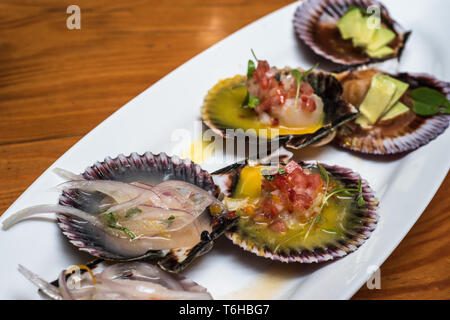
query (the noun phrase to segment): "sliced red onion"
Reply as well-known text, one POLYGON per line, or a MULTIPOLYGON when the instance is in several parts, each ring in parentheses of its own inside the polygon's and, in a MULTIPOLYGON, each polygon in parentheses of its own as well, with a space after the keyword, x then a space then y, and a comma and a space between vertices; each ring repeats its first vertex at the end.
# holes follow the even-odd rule
POLYGON ((127 183, 109 180, 73 180, 61 184, 57 187, 62 190, 73 189, 79 189, 88 192, 93 192, 98 191, 107 195, 111 197, 118 203, 124 202, 136 197, 142 193, 146 189, 127 183))

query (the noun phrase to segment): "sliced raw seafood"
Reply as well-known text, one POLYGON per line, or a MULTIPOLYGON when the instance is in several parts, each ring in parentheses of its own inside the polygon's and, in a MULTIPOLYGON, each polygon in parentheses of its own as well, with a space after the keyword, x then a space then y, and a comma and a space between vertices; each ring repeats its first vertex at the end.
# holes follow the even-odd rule
POLYGON ((113 264, 105 262, 96 262, 86 265, 72 266, 60 273, 57 281, 49 283, 20 264, 19 271, 34 284, 49 298, 55 300, 181 300, 209 300, 213 298, 205 288, 186 278, 175 274, 170 274, 151 264, 142 262, 130 262, 113 264))
POLYGON ((216 199, 218 191, 210 175, 188 160, 181 160, 176 157, 169 157, 163 153, 156 155, 149 153, 143 155, 133 154, 127 157, 121 156, 114 159, 108 158, 102 163, 98 163, 88 169, 80 176, 61 170, 56 171, 64 178, 75 179, 64 183, 58 187, 63 191, 58 205, 40 205, 24 209, 12 215, 3 221, 3 228, 7 229, 16 223, 33 215, 52 212, 57 213, 60 228, 73 244, 81 250, 103 259, 126 261, 147 258, 156 259, 161 267, 171 271, 179 271, 188 265, 196 256, 206 253, 212 246, 213 241, 235 222, 228 215, 222 203, 216 199))

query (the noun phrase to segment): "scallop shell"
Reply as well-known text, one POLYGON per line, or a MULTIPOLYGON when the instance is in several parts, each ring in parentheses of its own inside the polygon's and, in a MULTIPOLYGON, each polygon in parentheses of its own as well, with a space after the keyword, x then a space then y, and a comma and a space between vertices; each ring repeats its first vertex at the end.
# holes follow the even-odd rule
MULTIPOLYGON (((324 121, 325 125, 313 133, 309 134, 295 135, 291 134, 285 135, 281 135, 268 141, 270 143, 278 142, 280 146, 284 146, 289 148, 298 149, 311 145, 319 146, 331 141, 335 133, 335 129, 344 123, 357 117, 358 112, 355 107, 341 99, 342 87, 337 79, 330 74, 322 71, 314 71, 308 74, 307 80, 313 88, 316 94, 324 100, 325 117, 324 121)), ((226 138, 239 138, 239 128, 228 124, 224 124, 224 115, 217 111, 216 105, 218 98, 222 92, 241 86, 245 86, 246 76, 236 76, 221 81, 210 90, 205 98, 204 105, 202 109, 202 119, 205 124, 217 134, 226 138), (232 134, 227 129, 237 130, 238 133, 232 134)), ((237 101, 235 102, 241 104, 242 102, 237 101)))
MULTIPOLYGON (((204 292, 210 295, 212 295, 207 291, 208 290, 194 281, 182 275, 176 274, 172 274, 172 277, 179 282, 182 287, 185 291, 194 292, 204 292)), ((95 274, 97 269, 101 270, 114 263, 109 261, 105 261, 101 259, 96 259, 85 264, 88 268, 92 270, 95 274)), ((57 287, 59 287, 58 279, 52 281, 51 284, 57 287)), ((88 271, 83 269, 76 270, 82 274, 88 271)), ((66 273, 66 278, 68 278, 75 270, 70 273, 66 273)))
MULTIPOLYGON (((363 197, 366 203, 362 208, 353 208, 350 213, 351 217, 359 221, 357 228, 348 233, 344 234, 345 238, 331 243, 326 243, 311 250, 306 248, 299 248, 288 253, 277 253, 273 252, 268 248, 245 237, 239 233, 239 223, 224 234, 236 245, 259 256, 282 262, 315 263, 327 261, 342 257, 356 250, 368 239, 375 228, 378 220, 378 216, 377 211, 378 203, 369 184, 356 173, 349 169, 337 166, 332 166, 320 163, 330 175, 344 183, 348 187, 355 188, 360 180, 361 184, 363 197)), ((247 164, 234 164, 213 173, 214 178, 217 183, 225 195, 231 195, 239 180, 240 170, 247 164)), ((316 166, 314 162, 298 162, 303 167, 309 167, 316 166)))
MULTIPOLYGON (((167 250, 150 250, 143 255, 137 256, 116 253, 108 240, 109 236, 103 231, 81 220, 62 214, 58 214, 58 224, 64 234, 70 242, 81 250, 87 252, 93 256, 107 260, 124 261, 140 260, 145 258, 157 261, 162 268, 168 271, 177 272, 183 269, 196 257, 208 252, 211 248, 215 239, 222 235, 226 229, 233 225, 234 220, 228 218, 224 212, 211 218, 212 232, 203 231, 198 244, 191 248, 182 248, 167 250)), ((88 180, 115 180, 125 182, 142 181, 140 182, 156 183, 166 180, 183 180, 202 188, 212 194, 218 197, 218 189, 209 173, 187 159, 183 160, 175 156, 169 157, 165 153, 155 154, 148 152, 142 155, 134 153, 128 156, 121 155, 113 159, 108 157, 102 162, 98 162, 85 170, 82 176, 88 180)), ((104 197, 94 194, 81 192, 75 189, 71 189, 63 192, 59 200, 60 205, 70 206, 88 211, 104 197)))
POLYGON ((391 18, 386 8, 380 2, 373 0, 305 0, 297 9, 294 16, 294 29, 298 37, 310 48, 317 54, 338 64, 349 66, 353 66, 391 59, 396 57, 399 59, 406 43, 411 32, 407 31, 391 18), (397 36, 393 41, 394 54, 381 59, 370 58, 369 56, 352 48, 351 41, 342 39, 337 28, 330 28, 331 35, 319 37, 317 33, 318 26, 336 26, 337 22, 351 5, 366 8, 370 6, 376 6, 380 8, 380 15, 382 23, 386 24, 388 28, 395 32, 397 36), (332 50, 326 45, 330 43, 330 36, 341 42, 336 45, 345 52, 337 52, 332 50), (326 37, 326 43, 322 42, 326 37))
MULTIPOLYGON (((449 125, 450 119, 450 115, 437 115, 426 117, 415 114, 411 112, 408 119, 403 119, 399 117, 392 119, 394 120, 383 127, 376 123, 371 130, 362 130, 354 123, 350 122, 338 129, 336 137, 333 142, 341 147, 354 151, 363 153, 380 155, 385 154, 396 154, 411 151, 429 143, 443 133, 449 125), (397 128, 399 121, 408 121, 408 125, 397 128), (386 128, 390 129, 387 134, 386 128)), ((450 83, 438 80, 427 74, 400 73, 395 75, 387 74, 409 84, 410 88, 427 87, 434 89, 442 93, 450 100, 450 83)), ((367 67, 360 67, 348 72, 355 72, 369 68, 367 67)))

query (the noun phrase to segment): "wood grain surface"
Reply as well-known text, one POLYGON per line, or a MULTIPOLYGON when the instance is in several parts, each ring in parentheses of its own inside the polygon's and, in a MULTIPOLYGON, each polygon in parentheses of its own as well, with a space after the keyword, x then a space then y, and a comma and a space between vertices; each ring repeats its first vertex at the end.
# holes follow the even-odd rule
MULTIPOLYGON (((285 0, 227 0, 215 1, 193 0, 124 1, 84 0, 69 1, 61 0, 1 0, 0 8, 0 214, 48 167, 83 136, 124 104, 175 68, 230 34, 261 17, 292 2, 285 0), (67 30, 66 25, 66 7, 75 3, 81 8, 81 30, 67 30)), ((450 177, 448 176, 422 216, 399 246, 381 267, 381 290, 369 290, 365 286, 355 295, 354 299, 450 299, 450 242, 449 238, 450 214, 450 177)))

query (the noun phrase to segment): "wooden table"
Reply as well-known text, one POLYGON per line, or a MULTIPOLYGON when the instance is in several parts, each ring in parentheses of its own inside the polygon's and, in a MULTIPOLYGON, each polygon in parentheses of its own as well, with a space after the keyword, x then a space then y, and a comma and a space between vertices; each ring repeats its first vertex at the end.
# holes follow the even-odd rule
MULTIPOLYGON (((156 81, 183 63, 233 32, 292 1, 286 0, 228 0, 213 1, 197 0, 117 1, 3 0, 0 4, 0 173, 0 214, 4 211, 36 178, 71 146, 108 116, 156 81), (81 9, 81 30, 67 30, 66 25, 66 7, 75 2, 81 9)), ((415 226, 381 268, 381 290, 370 290, 364 287, 355 295, 354 299, 437 299, 450 298, 450 257, 449 252, 450 200, 448 196, 450 181, 448 175, 434 198, 415 226)))

